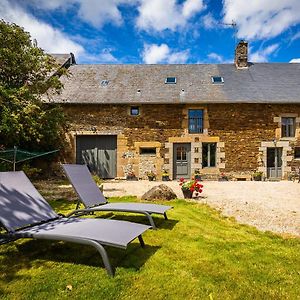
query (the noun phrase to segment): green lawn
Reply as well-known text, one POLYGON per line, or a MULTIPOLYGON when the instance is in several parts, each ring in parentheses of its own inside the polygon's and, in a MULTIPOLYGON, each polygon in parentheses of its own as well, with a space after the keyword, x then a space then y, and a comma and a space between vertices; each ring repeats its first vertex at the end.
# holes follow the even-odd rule
MULTIPOLYGON (((169 212, 169 221, 159 217, 155 218, 159 230, 149 230, 144 236, 146 248, 141 248, 137 240, 132 243, 126 251, 108 247, 108 253, 112 263, 116 268, 115 278, 108 277, 98 254, 94 248, 69 243, 45 241, 23 240, 0 246, 0 299, 62 299, 66 298, 79 299, 300 299, 299 289, 300 285, 300 240, 296 238, 285 238, 269 233, 262 233, 251 227, 239 225, 232 219, 223 217, 216 211, 204 205, 177 200, 169 202, 175 208, 169 212), (73 289, 68 289, 69 284, 73 289)), ((74 208, 74 203, 58 198, 50 202, 55 210, 63 213, 74 208)), ((102 216, 147 223, 144 217, 118 214, 115 218, 112 214, 100 214, 102 216)), ((114 201, 138 201, 133 197, 110 199, 114 201)))

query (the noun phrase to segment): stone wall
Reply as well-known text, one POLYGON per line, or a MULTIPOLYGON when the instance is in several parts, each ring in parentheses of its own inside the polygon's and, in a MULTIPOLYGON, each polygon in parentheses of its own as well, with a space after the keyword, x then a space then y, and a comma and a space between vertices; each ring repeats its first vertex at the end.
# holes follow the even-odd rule
MULTIPOLYGON (((208 142, 210 138, 219 142, 219 165, 214 172, 234 172, 238 173, 251 172, 258 169, 260 157, 259 149, 262 142, 269 142, 279 138, 278 134, 279 126, 277 120, 283 114, 293 114, 300 117, 300 105, 293 104, 281 105, 251 104, 224 104, 190 105, 186 104, 158 105, 140 105, 141 116, 129 116, 130 105, 72 105, 68 104, 63 107, 70 120, 70 136, 71 153, 74 153, 74 142, 72 142, 72 134, 114 134, 118 136, 118 176, 124 176, 122 166, 129 163, 134 165, 135 173, 144 172, 147 167, 143 158, 139 158, 139 148, 141 143, 153 143, 157 149, 156 162, 151 158, 152 163, 158 170, 158 176, 165 163, 172 165, 172 159, 170 142, 185 140, 193 142, 196 148, 195 140, 201 143, 203 139, 208 142), (205 130, 203 135, 188 134, 187 127, 187 108, 198 108, 205 109, 205 118, 204 122, 205 130), (126 150, 134 154, 128 158, 124 157, 126 150)), ((300 161, 292 160, 287 163, 293 168, 300 166, 300 161)), ((290 141, 291 145, 300 145, 300 138, 290 141)), ((74 161, 74 156, 66 159, 74 161)), ((296 134, 299 135, 299 127, 296 134)), ((289 154, 293 155, 292 149, 289 154)))
MULTIPOLYGON (((277 136, 278 124, 275 119, 281 115, 290 114, 295 114, 300 116, 300 105, 277 105, 255 104, 215 104, 213 105, 208 105, 209 135, 215 136, 219 136, 221 141, 225 142, 226 167, 225 172, 255 170, 259 167, 258 163, 259 159, 259 148, 264 141, 272 141, 281 138, 277 136)), ((300 142, 299 129, 297 131, 298 139, 300 142)), ((294 161, 290 163, 296 165, 300 164, 294 161)))

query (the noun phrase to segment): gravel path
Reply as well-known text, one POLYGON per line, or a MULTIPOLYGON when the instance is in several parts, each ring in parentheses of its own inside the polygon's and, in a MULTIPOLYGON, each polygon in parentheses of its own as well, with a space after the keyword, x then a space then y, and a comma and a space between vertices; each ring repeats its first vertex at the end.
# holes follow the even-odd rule
MULTIPOLYGON (((219 210, 226 216, 234 216, 239 223, 252 225, 263 231, 267 230, 279 233, 290 234, 296 235, 300 237, 300 183, 287 181, 273 182, 256 182, 252 181, 242 182, 222 182, 211 181, 207 182, 203 182, 204 187, 203 198, 196 200, 202 203, 206 203, 211 206, 219 210)), ((104 194, 107 196, 115 196, 134 195, 140 197, 153 186, 163 183, 165 183, 172 188, 179 198, 184 198, 177 181, 163 182, 135 181, 104 182, 104 194)))

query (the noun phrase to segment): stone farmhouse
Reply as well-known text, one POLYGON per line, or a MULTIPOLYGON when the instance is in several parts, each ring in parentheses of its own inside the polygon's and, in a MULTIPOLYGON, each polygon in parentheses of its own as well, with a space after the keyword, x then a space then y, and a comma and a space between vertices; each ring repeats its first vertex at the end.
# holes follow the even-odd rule
POLYGON ((231 64, 129 65, 84 65, 76 64, 74 55, 57 56, 70 71, 71 76, 63 78, 64 88, 60 95, 52 96, 46 101, 62 105, 71 122, 71 126, 68 135, 69 150, 66 157, 67 162, 87 163, 91 169, 103 178, 123 177, 133 172, 138 178, 147 178, 146 174, 150 171, 156 172, 159 178, 165 169, 173 180, 181 177, 190 178, 197 169, 206 178, 217 178, 221 172, 240 181, 249 178, 254 171, 261 171, 266 179, 286 179, 291 173, 300 167, 300 64, 282 63, 252 63, 248 61, 248 42, 240 41, 235 50, 235 61, 231 64))

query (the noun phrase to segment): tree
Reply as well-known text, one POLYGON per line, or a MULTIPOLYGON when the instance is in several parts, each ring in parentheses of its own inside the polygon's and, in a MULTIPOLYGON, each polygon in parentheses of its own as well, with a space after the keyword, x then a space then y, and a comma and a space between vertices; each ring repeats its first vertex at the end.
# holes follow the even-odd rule
POLYGON ((62 146, 64 142, 64 134, 66 127, 66 122, 65 117, 61 108, 42 101, 42 97, 50 90, 58 93, 62 89, 62 84, 59 79, 60 75, 66 73, 66 70, 59 68, 53 57, 47 54, 31 40, 30 34, 17 25, 8 23, 0 19, 0 131, 0 144, 8 149, 15 145, 21 148, 38 151, 44 151, 56 149, 62 146))

